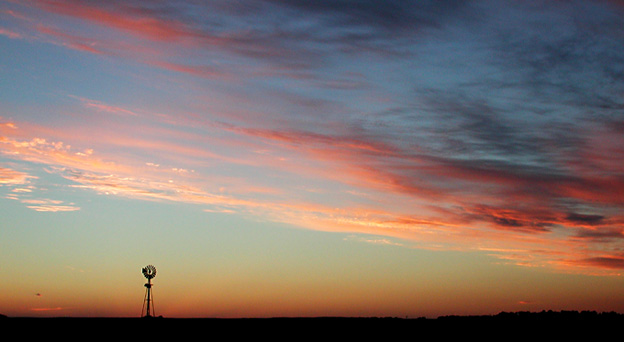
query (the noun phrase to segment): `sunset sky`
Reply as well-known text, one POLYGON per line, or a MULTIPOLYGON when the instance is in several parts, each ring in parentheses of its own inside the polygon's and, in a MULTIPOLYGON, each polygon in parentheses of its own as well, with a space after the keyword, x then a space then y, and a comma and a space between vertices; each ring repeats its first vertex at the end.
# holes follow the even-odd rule
POLYGON ((0 0, 0 313, 9 316, 140 316, 145 290, 141 268, 152 263, 158 270, 153 289, 155 314, 170 317, 368 316, 435 317, 442 315, 495 314, 504 311, 587 310, 624 312, 624 1, 452 1, 158 0, 0 0))

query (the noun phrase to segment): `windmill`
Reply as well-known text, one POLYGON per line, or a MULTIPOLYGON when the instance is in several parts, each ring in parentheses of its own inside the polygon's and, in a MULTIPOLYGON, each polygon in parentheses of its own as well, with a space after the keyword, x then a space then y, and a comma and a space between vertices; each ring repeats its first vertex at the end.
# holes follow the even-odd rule
POLYGON ((144 286, 146 287, 146 292, 142 311, 141 316, 144 317, 153 317, 154 314, 153 301, 151 290, 152 285, 151 281, 156 275, 156 269, 153 265, 149 265, 143 268, 142 267, 142 272, 145 277, 148 281, 144 286), (145 312, 145 315, 142 314, 145 312))

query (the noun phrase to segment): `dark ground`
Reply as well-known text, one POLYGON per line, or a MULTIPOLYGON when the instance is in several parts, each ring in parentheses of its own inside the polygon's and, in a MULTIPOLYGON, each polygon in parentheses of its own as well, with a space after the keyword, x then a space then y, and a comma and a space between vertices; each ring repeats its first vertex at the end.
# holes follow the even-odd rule
POLYGON ((317 338, 337 338, 386 340, 397 338, 415 340, 435 338, 470 337, 505 339, 512 337, 536 338, 569 336, 598 338, 602 336, 612 338, 615 331, 618 337, 624 326, 624 315, 613 313, 579 312, 571 311, 559 312, 546 311, 538 313, 502 313, 491 316, 445 316, 434 319, 416 318, 343 318, 339 317, 230 319, 202 318, 52 318, 0 317, 0 328, 5 333, 14 331, 21 332, 20 337, 34 336, 63 337, 67 339, 97 339, 141 337, 150 340, 160 340, 164 338, 212 340, 234 340, 269 337, 273 340, 293 340, 317 338))

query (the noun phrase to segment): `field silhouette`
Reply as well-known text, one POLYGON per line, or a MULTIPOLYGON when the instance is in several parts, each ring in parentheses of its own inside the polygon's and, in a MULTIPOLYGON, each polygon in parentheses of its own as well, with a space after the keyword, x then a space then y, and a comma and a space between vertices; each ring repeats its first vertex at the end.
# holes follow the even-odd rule
POLYGON ((403 337, 403 334, 436 333, 442 336, 478 336, 499 333, 509 334, 506 338, 516 335, 529 336, 533 334, 569 335, 581 332, 596 334, 619 331, 624 325, 624 315, 615 312, 575 311, 544 311, 540 312, 502 312, 496 315, 462 316, 451 315, 434 318, 360 317, 306 317, 244 318, 168 318, 162 317, 138 318, 83 318, 61 317, 52 318, 8 317, 0 315, 0 326, 5 331, 43 331, 47 334, 82 331, 111 336, 121 332, 139 337, 144 331, 159 337, 161 333, 171 336, 186 335, 195 333, 216 334, 220 336, 241 337, 254 334, 282 339, 287 337, 286 332, 294 334, 291 338, 306 336, 321 337, 325 336, 378 337, 387 336, 403 337))

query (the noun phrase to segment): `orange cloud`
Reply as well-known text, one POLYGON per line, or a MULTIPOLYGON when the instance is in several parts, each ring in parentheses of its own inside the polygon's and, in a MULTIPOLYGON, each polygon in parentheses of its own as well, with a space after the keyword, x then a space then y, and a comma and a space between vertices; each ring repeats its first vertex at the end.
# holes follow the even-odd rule
POLYGON ((49 308, 33 308, 29 310, 37 312, 54 311, 59 311, 64 310, 67 308, 59 307, 53 307, 49 308))
POLYGON ((112 162, 107 162, 94 158, 89 157, 90 153, 88 149, 84 152, 74 152, 69 144, 67 145, 60 141, 49 141, 44 138, 33 138, 28 141, 14 139, 7 137, 0 137, 0 143, 2 154, 23 160, 53 165, 57 164, 70 166, 83 167, 89 163, 90 168, 105 171, 117 170, 122 167, 112 162))
POLYGON ((61 212, 76 211, 81 209, 78 207, 70 206, 54 205, 50 205, 45 204, 41 205, 32 206, 26 206, 30 209, 32 209, 39 212, 61 212))
POLYGON ((28 183, 29 179, 36 178, 25 173, 6 168, 0 167, 0 185, 20 185, 28 183))

